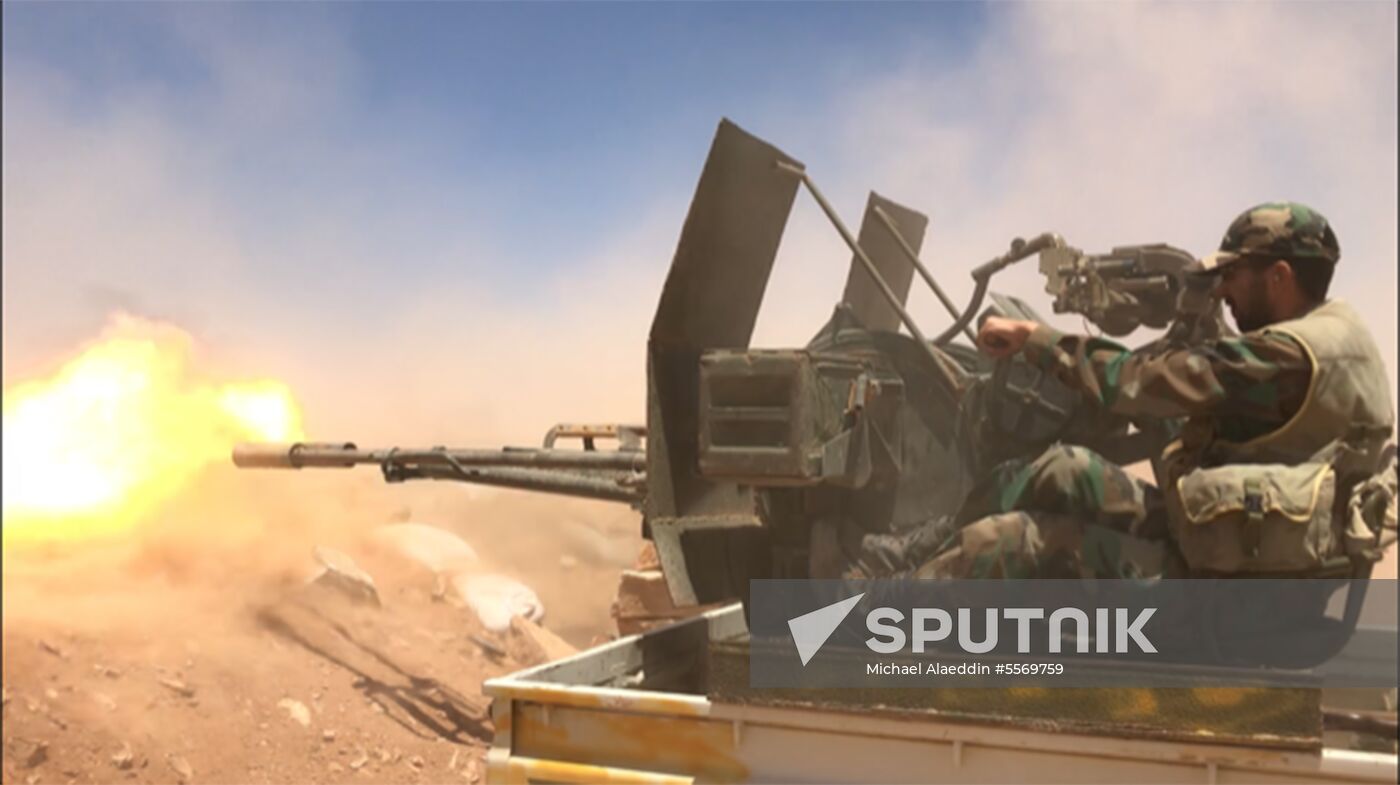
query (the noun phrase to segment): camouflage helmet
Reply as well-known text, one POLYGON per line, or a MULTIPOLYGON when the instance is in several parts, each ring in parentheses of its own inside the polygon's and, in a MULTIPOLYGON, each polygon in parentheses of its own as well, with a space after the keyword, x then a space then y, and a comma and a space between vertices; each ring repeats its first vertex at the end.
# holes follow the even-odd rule
POLYGON ((1295 202, 1272 202, 1256 206, 1239 215, 1230 225, 1223 237, 1218 251, 1202 259, 1199 271, 1205 273, 1217 272, 1244 258, 1256 257, 1280 259, 1291 261, 1320 261, 1334 264, 1340 259, 1340 249, 1336 236, 1326 218, 1315 210, 1295 202))

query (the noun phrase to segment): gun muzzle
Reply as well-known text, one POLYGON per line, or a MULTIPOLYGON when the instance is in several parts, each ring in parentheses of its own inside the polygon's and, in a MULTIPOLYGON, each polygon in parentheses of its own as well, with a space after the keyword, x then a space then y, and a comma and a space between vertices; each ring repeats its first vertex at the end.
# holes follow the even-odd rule
POLYGON ((356 463, 352 458, 357 448, 353 443, 333 444, 318 444, 296 443, 290 445, 282 444, 248 443, 236 445, 232 453, 233 463, 240 468, 263 468, 298 469, 307 465, 352 467, 356 463), (344 460, 336 460, 339 453, 349 453, 344 460))
POLYGON ((294 468, 291 458, 291 446, 279 444, 239 444, 234 447, 232 453, 233 463, 239 468, 294 468))

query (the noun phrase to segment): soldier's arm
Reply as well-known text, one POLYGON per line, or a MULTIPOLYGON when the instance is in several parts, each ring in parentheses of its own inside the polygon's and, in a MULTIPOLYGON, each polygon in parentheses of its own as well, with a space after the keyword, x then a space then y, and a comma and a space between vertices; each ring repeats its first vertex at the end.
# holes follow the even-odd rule
POLYGON ((1074 386, 1105 408, 1130 417, 1177 417, 1194 415, 1235 416, 1249 420, 1285 422, 1301 407, 1311 381, 1312 367, 1304 348, 1287 335, 1256 333, 1216 340, 1196 347, 1132 351, 1107 339, 1065 334, 1041 324, 1028 336, 1023 351, 1028 360, 1074 386))

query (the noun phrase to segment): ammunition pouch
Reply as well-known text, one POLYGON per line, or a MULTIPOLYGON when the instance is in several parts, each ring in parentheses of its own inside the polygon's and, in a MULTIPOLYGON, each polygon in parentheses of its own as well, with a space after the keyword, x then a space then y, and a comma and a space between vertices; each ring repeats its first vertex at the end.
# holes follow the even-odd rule
POLYGON ((1293 466, 1279 464, 1236 464, 1191 470, 1177 479, 1173 492, 1178 545, 1190 570, 1222 573, 1305 572, 1323 569, 1340 550, 1333 514, 1337 485, 1336 472, 1330 463, 1311 462, 1293 466))
POLYGON ((1397 470, 1395 453, 1392 448, 1380 471, 1358 484, 1349 496, 1343 520, 1342 537, 1346 554, 1353 559, 1369 562, 1380 561, 1385 550, 1395 544, 1397 537, 1397 470))

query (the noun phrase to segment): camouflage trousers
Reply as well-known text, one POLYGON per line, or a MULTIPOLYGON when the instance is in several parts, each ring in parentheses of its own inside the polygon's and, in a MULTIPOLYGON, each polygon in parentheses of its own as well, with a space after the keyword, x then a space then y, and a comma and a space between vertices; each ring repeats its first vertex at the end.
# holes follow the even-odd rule
POLYGON ((1056 444, 1038 457, 1004 462, 973 490, 954 519, 956 531, 935 556, 922 564, 914 574, 923 578, 1022 578, 1089 577, 1120 578, 1156 576, 1174 572, 1167 543, 1168 531, 1165 506, 1160 491, 1086 448, 1056 444))

